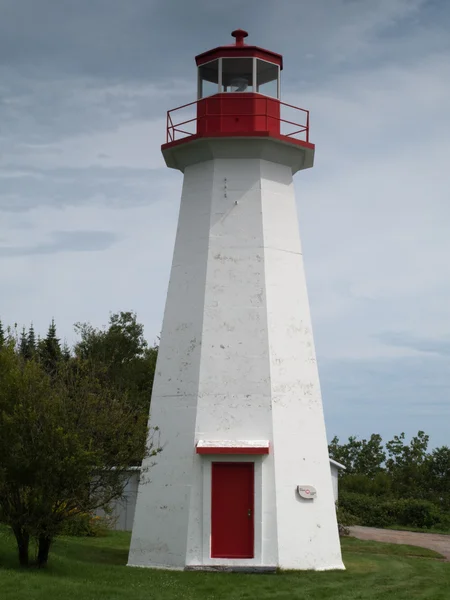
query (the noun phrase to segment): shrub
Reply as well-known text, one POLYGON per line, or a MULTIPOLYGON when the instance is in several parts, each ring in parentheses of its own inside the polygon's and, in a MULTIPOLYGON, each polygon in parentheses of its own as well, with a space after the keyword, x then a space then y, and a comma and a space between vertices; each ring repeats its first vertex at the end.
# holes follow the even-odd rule
POLYGON ((396 501, 396 523, 403 526, 409 526, 421 528, 430 528, 437 525, 445 518, 436 505, 429 501, 412 499, 404 499, 396 501))
POLYGON ((114 521, 110 516, 102 517, 86 513, 80 513, 64 521, 60 534, 63 535, 81 537, 101 537, 106 535, 108 531, 114 526, 114 521))
POLYGON ((357 518, 352 514, 343 508, 338 504, 336 504, 337 517, 339 533, 340 537, 348 536, 350 532, 349 527, 357 524, 357 518))
POLYGON ((395 518, 388 504, 381 501, 380 497, 376 497, 350 492, 341 492, 339 495, 339 506, 344 510, 355 517, 357 524, 373 527, 385 527, 395 523, 395 518))
POLYGON ((444 512, 440 511, 438 506, 427 500, 413 499, 383 499, 378 496, 372 496, 345 491, 340 493, 339 502, 339 510, 354 517, 356 524, 372 527, 386 527, 392 525, 399 525, 408 527, 427 528, 440 525, 445 527, 449 520, 448 516, 444 512))

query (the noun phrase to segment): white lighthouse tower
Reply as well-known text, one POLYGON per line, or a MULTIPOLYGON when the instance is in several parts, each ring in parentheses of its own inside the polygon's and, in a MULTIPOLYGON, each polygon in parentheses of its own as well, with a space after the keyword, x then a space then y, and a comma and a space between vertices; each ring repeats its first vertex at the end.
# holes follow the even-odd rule
POLYGON ((217 47, 196 57, 198 72, 198 101, 168 113, 168 140, 161 148, 167 165, 184 173, 179 220, 151 404, 151 425, 160 427, 163 449, 150 473, 151 483, 140 484, 128 565, 180 569, 343 569, 336 518, 324 420, 295 203, 293 174, 313 166, 314 145, 309 142, 309 112, 280 102, 281 55, 243 42, 248 33, 237 29, 233 45, 217 47), (285 108, 298 115, 282 119, 285 108), (195 108, 194 119, 185 112, 195 108))

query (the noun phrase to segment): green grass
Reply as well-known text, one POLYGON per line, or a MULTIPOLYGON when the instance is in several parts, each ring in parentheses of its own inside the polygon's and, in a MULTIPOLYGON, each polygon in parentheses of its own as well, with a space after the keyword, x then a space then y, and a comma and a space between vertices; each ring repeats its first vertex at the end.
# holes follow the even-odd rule
POLYGON ((344 551, 349 551, 354 553, 375 554, 381 554, 385 555, 409 557, 429 558, 442 560, 445 558, 440 554, 433 550, 416 546, 413 546, 401 544, 393 544, 381 542, 369 541, 364 541, 351 537, 341 540, 344 551))
POLYGON ((31 569, 23 570, 17 567, 14 541, 5 529, 0 529, 0 600, 251 600, 416 600, 448 600, 450 596, 450 563, 441 562, 437 553, 421 548, 361 541, 351 538, 343 540, 344 560, 348 571, 316 573, 310 572, 288 572, 272 575, 261 575, 163 571, 125 567, 129 542, 129 534, 116 532, 105 538, 62 538, 55 543, 48 568, 44 570, 31 569))
POLYGON ((407 526, 395 525, 385 527, 385 529, 401 531, 409 531, 421 533, 433 533, 437 534, 450 535, 450 529, 438 528, 434 527, 430 528, 423 528, 407 526))

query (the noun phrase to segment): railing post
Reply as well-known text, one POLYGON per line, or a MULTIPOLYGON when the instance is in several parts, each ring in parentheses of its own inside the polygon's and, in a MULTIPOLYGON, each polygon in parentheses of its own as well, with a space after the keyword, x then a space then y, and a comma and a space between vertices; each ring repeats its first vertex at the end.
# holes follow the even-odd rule
POLYGON ((306 142, 309 143, 309 120, 310 114, 308 109, 307 114, 307 121, 306 138, 306 142))

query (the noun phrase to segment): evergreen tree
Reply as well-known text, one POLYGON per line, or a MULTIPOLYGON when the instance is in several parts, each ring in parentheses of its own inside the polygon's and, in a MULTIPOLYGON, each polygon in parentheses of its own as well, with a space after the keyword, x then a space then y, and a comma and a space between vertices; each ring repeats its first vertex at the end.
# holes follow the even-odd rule
POLYGON ((63 360, 67 362, 70 361, 71 357, 71 351, 66 341, 65 341, 63 345, 62 352, 62 356, 63 360))
POLYGON ((51 374, 57 373, 56 372, 58 364, 62 357, 62 353, 60 345, 60 341, 57 337, 56 332, 56 326, 53 318, 49 327, 46 338, 40 341, 38 345, 40 360, 46 371, 51 374))
POLYGON ((43 341, 39 333, 38 335, 37 335, 36 346, 36 350, 38 361, 42 362, 41 361, 43 349, 43 341))
POLYGON ((32 323, 29 329, 27 341, 28 343, 27 351, 28 355, 28 359, 34 356, 36 352, 36 337, 33 325, 32 323))
POLYGON ((5 335, 2 323, 0 320, 0 348, 4 345, 5 341, 5 335))
POLYGON ((27 358, 28 342, 26 331, 24 326, 22 330, 20 337, 18 351, 19 349, 19 354, 25 359, 27 358))

